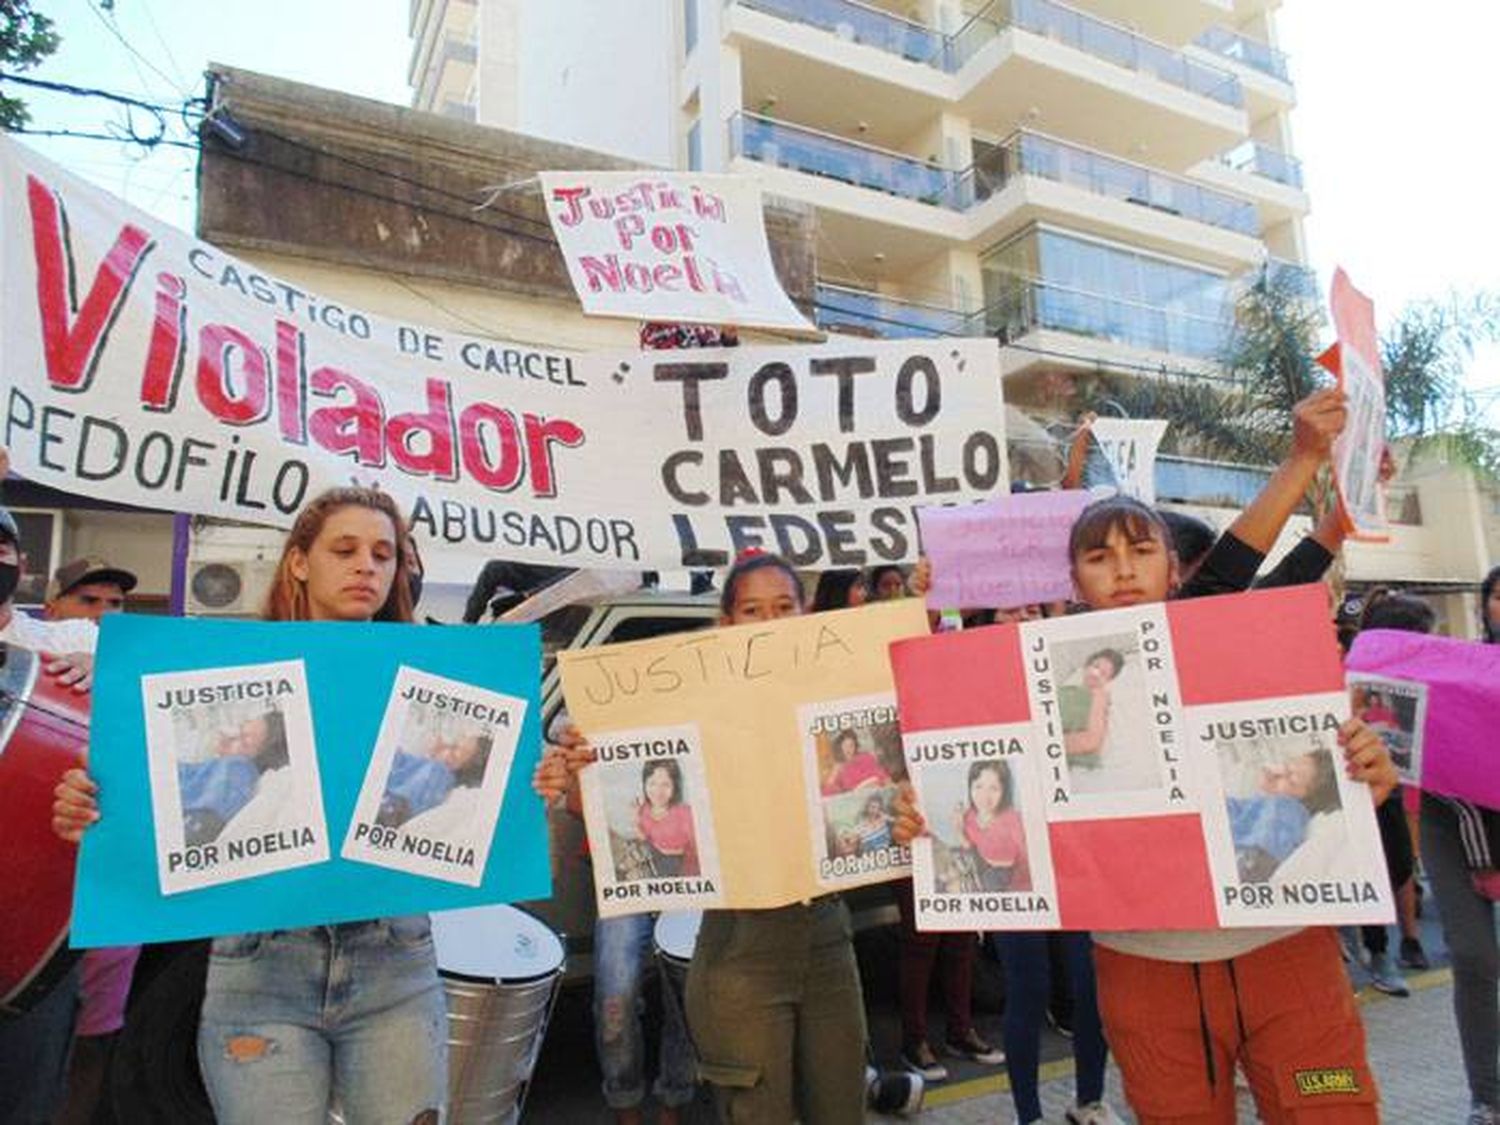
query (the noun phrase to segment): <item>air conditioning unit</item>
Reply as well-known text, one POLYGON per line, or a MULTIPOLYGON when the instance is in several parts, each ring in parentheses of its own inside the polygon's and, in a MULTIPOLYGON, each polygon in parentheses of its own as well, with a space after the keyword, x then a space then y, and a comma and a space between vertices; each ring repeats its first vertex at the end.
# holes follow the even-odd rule
POLYGON ((262 607, 275 570, 275 563, 268 560, 228 560, 198 559, 189 562, 186 587, 186 610, 191 615, 249 617, 257 615, 262 607))

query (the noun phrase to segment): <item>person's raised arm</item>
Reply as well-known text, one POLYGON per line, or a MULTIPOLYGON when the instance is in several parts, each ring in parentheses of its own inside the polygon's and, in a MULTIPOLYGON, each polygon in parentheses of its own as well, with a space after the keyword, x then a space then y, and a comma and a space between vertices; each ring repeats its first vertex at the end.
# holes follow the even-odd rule
POLYGON ((1335 388, 1327 388, 1316 392, 1299 402, 1293 410, 1293 433, 1291 449, 1254 500, 1240 514, 1227 530, 1248 547, 1264 555, 1270 551, 1288 520, 1302 500, 1324 461, 1328 459, 1334 441, 1343 430, 1347 414, 1345 393, 1335 388))
POLYGON ((1058 487, 1064 490, 1073 490, 1081 487, 1083 480, 1090 442, 1092 440, 1091 427, 1097 416, 1091 412, 1083 415, 1072 437, 1066 469, 1058 487))

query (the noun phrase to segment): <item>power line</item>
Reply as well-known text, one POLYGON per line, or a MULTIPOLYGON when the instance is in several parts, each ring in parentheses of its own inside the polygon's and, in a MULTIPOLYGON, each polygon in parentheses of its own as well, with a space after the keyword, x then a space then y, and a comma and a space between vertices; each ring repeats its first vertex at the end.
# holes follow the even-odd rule
POLYGON ((121 144, 140 144, 150 148, 165 146, 198 151, 200 146, 195 143, 162 137, 158 138, 150 138, 64 129, 37 129, 22 127, 6 130, 9 134, 105 141, 121 144))
POLYGON ((188 99, 183 103, 169 105, 145 100, 134 96, 104 89, 42 79, 22 75, 11 72, 0 72, 0 82, 10 82, 23 86, 80 97, 96 98, 156 113, 176 113, 202 99, 188 99))
MULTIPOLYGON (((187 92, 180 83, 168 76, 148 58, 130 43, 119 29, 114 19, 104 13, 98 5, 96 0, 90 0, 89 9, 132 58, 132 66, 136 67, 134 60, 138 60, 180 94, 187 96, 187 92)), ((137 77, 145 84, 145 78, 136 66, 137 77)))

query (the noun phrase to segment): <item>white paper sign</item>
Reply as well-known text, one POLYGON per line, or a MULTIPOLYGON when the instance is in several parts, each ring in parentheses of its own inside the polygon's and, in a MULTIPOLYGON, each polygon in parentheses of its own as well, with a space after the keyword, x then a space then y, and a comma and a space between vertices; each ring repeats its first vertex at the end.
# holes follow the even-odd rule
POLYGON ((893 806, 899 784, 907 779, 895 699, 892 693, 808 705, 799 711, 799 724, 804 736, 805 789, 812 834, 812 862, 819 884, 829 892, 892 879, 893 872, 905 872, 911 865, 911 851, 892 840, 893 806))
POLYGON ((475 887, 482 881, 527 701, 404 666, 398 671, 341 854, 344 858, 475 887))
POLYGON ((1163 420, 1135 420, 1098 417, 1091 425, 1090 430, 1114 476, 1119 491, 1149 504, 1155 504, 1155 480, 1154 473, 1157 449, 1169 423, 1163 420))
POLYGON ((583 809, 594 870, 598 913, 604 918, 650 910, 707 909, 722 905, 722 877, 712 819, 699 730, 695 724, 611 732, 594 740, 597 761, 581 772, 583 809))
POLYGON ((789 300, 774 272, 764 227, 760 189, 753 179, 737 175, 642 170, 627 172, 549 172, 540 176, 547 212, 585 313, 651 321, 675 321, 782 329, 813 336, 820 335, 789 300))
POLYGON ((167 895, 322 862, 329 854, 308 691, 302 661, 282 662, 149 675, 141 677, 159 876, 162 893, 167 895))
POLYGON ((1349 671, 1346 678, 1350 689, 1350 711, 1380 735, 1404 783, 1420 786, 1422 781, 1423 739, 1426 717, 1429 689, 1425 683, 1360 672, 1349 671))

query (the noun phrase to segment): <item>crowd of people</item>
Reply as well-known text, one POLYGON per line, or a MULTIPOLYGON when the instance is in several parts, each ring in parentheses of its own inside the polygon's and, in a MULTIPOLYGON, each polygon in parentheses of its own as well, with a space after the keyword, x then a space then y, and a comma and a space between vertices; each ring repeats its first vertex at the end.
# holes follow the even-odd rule
MULTIPOLYGON (((1103 1098, 1106 1057, 1115 1055, 1129 1104, 1141 1123, 1234 1121, 1238 1071, 1267 1122, 1375 1122, 1379 1107, 1360 1018, 1335 931, 1319 927, 1099 933, 934 934, 916 930, 910 881, 898 883, 901 1066, 931 1082, 948 1076, 941 1055, 1007 1068, 1018 1121, 1040 1121, 1040 1046, 1054 971, 1069 981, 1077 1098, 1065 1115, 1073 1125, 1110 1125, 1121 1118, 1103 1098), (1002 965, 1006 987, 1001 1047, 986 1041, 974 1023, 973 975, 983 939, 1002 965), (927 1023, 932 978, 940 982, 946 1028, 935 1045, 927 1023), (1307 1072, 1349 1076, 1335 1090, 1297 1080, 1307 1072)), ((835 894, 775 909, 709 911, 703 919, 681 1003, 665 1002, 656 1078, 649 1078, 642 1016, 650 916, 599 919, 594 933, 595 1034, 605 1102, 622 1122, 641 1121, 649 1088, 670 1123, 706 1083, 725 1122, 829 1124, 862 1121, 874 1090, 864 996, 847 903, 835 894)), ((446 1013, 428 918, 411 916, 214 939, 198 1034, 198 1060, 215 1115, 223 1123, 324 1122, 335 1104, 348 1122, 440 1122, 447 1094, 446 1013)), ((1262 491, 1223 534, 1120 495, 1092 501, 1072 527, 1068 551, 1075 597, 1067 604, 964 610, 965 626, 1123 607, 1320 580, 1342 546, 1342 524, 1326 519, 1266 575, 1259 569, 1322 466, 1344 422, 1344 398, 1329 389, 1298 405, 1289 453, 1262 491)), ((269 621, 411 622, 422 575, 404 514, 384 492, 338 487, 309 502, 286 537, 263 616, 269 621)), ((1500 1120, 1495 902, 1498 892, 1496 812, 1423 792, 1417 802, 1421 857, 1453 956, 1455 1009, 1476 1125, 1500 1120)), ((0 1018, 0 1122, 89 1121, 113 1034, 121 1025, 135 950, 94 950, 25 1015, 0 1018)), ((852 735, 836 748, 823 787, 834 793, 898 784, 893 808, 880 810, 878 830, 903 845, 932 830, 954 840, 982 889, 1017 887, 1029 880, 1006 769, 976 764, 960 806, 927 809, 852 735)), ((60 566, 39 619, 12 604, 22 565, 18 527, 0 512, 0 641, 46 654, 45 673, 73 691, 90 690, 97 618, 123 609, 137 577, 95 558, 60 566)), ((823 574, 810 598, 805 577, 774 553, 741 556, 718 584, 720 625, 762 622, 928 592, 931 567, 823 574)), ((1415 843, 1377 713, 1341 726, 1342 767, 1376 803, 1397 900, 1413 901, 1415 843)), ((1284 821, 1316 815, 1317 771, 1288 764, 1243 804, 1235 848, 1246 868, 1274 861, 1284 821)), ((1089 654, 1065 707, 1068 756, 1087 770, 1106 740, 1132 737, 1109 703, 1123 655, 1105 648, 1089 654)), ((695 860, 681 827, 681 777, 647 765, 636 812, 636 828, 666 870, 686 871, 695 860)), ((578 774, 594 757, 584 733, 565 723, 553 731, 532 782, 537 793, 567 815, 580 815, 578 774)), ((51 819, 56 833, 76 842, 111 809, 85 768, 59 777, 51 819)), ((449 788, 479 747, 453 747, 411 758, 411 782, 389 793, 391 817, 410 816, 438 771, 449 788)), ((1433 615, 1417 598, 1396 594, 1368 605, 1363 626, 1429 631, 1433 615)), ((1500 567, 1482 588, 1484 640, 1500 640, 1500 567)), ((226 760, 257 761, 273 731, 233 732, 226 760)), ((1384 929, 1364 937, 1377 976, 1389 968, 1384 929)), ((1403 928, 1402 959, 1426 959, 1414 932, 1403 928)))

